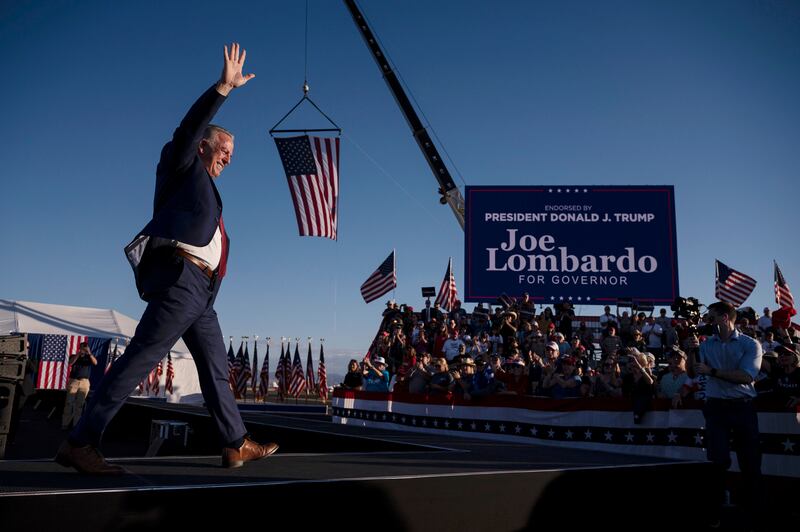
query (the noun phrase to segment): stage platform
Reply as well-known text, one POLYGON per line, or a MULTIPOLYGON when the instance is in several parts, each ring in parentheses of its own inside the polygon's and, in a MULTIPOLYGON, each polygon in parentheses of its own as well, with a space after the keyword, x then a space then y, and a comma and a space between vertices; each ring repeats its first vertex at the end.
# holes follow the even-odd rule
MULTIPOLYGON (((131 474, 115 478, 86 477, 50 461, 64 434, 43 429, 35 414, 25 414, 7 460, 0 461, 0 524, 3 530, 38 530, 55 527, 61 530, 145 530, 208 525, 222 520, 226 529, 247 526, 338 526, 387 530, 544 530, 590 526, 602 515, 614 529, 641 529, 642 518, 658 529, 658 515, 680 511, 682 522, 700 522, 704 510, 688 503, 702 500, 707 488, 707 464, 550 447, 336 425, 320 414, 244 412, 248 428, 258 440, 273 439, 282 445, 277 454, 235 470, 222 469, 205 409, 130 400, 109 428, 104 449, 112 462, 126 467, 131 474), (192 429, 186 449, 166 446, 159 455, 145 459, 150 423, 157 419, 187 421, 192 429), (19 442, 38 440, 41 449, 44 437, 53 451, 45 457, 22 457, 19 442)), ((728 529, 735 529, 736 515, 730 514, 728 529)))

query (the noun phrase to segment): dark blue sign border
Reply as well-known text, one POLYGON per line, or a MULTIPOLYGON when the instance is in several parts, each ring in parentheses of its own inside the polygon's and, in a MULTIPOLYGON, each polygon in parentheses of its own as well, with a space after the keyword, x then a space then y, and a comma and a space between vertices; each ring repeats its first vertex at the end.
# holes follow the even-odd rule
MULTIPOLYGON (((679 294, 677 243, 673 186, 623 186, 549 185, 545 186, 467 186, 465 190, 465 301, 493 303, 502 292, 515 297, 527 291, 537 303, 547 304, 568 301, 578 304, 612 305, 621 298, 669 306, 679 294), (499 246, 503 243, 523 246, 519 239, 527 234, 540 239, 544 234, 553 236, 553 242, 542 240, 550 254, 558 254, 561 246, 568 248, 566 253, 577 258, 593 255, 599 260, 604 255, 627 256, 621 271, 632 264, 646 267, 642 271, 599 273, 569 270, 576 265, 572 258, 568 270, 558 269, 536 271, 509 269, 522 267, 523 260, 531 254, 545 254, 540 248, 529 251, 516 249, 505 252, 499 246), (512 264, 505 261, 513 252, 519 255, 512 264), (536 281, 532 283, 519 281, 519 274, 536 281), (649 265, 658 263, 653 272, 643 273, 649 265), (496 249, 491 263, 488 248, 496 249), (506 265, 510 271, 498 271, 506 265), (555 275, 561 278, 553 284, 555 275)), ((530 249, 532 240, 528 238, 526 242, 530 249)))

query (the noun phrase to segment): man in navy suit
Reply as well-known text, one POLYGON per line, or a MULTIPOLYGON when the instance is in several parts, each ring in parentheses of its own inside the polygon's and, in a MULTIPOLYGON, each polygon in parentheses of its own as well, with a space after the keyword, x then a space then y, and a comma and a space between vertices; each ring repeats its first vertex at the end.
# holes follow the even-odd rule
POLYGON ((111 366, 78 424, 58 451, 56 462, 88 474, 123 474, 125 470, 106 461, 98 449, 105 428, 137 385, 182 337, 195 361, 204 398, 223 445, 222 462, 223 467, 240 467, 244 462, 265 457, 275 452, 279 446, 273 443, 262 445, 249 439, 228 382, 228 363, 222 334, 213 305, 225 272, 229 245, 222 215, 222 203, 214 182, 231 161, 235 141, 231 132, 209 123, 231 91, 244 85, 256 75, 242 73, 246 52, 235 43, 224 47, 224 66, 219 82, 207 90, 192 106, 168 143, 164 147, 158 164, 153 218, 125 249, 134 271, 138 292, 148 305, 123 356, 111 366))

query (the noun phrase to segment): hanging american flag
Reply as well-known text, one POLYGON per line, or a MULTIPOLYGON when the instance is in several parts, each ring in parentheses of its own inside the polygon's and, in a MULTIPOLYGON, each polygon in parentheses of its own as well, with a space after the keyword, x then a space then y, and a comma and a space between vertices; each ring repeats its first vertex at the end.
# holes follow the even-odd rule
POLYGON ((36 389, 56 389, 54 390, 66 389, 67 378, 69 370, 67 354, 68 344, 68 338, 64 335, 44 335, 42 341, 40 359, 38 369, 36 385, 36 389))
POLYGON ((294 357, 291 369, 291 378, 289 386, 289 394, 296 398, 305 390, 306 383, 303 371, 302 363, 299 354, 299 342, 296 342, 294 357))
POLYGON ((283 164, 294 206, 300 236, 317 236, 337 240, 338 201, 339 181, 338 171, 339 159, 339 138, 324 138, 305 135, 296 137, 274 138, 283 164))
POLYGON ((248 346, 245 343, 241 364, 242 364, 242 368, 237 377, 237 389, 238 395, 242 398, 246 398, 247 387, 252 375, 250 363, 248 346))
POLYGON ((260 380, 258 392, 257 397, 262 399, 266 399, 269 389, 269 358, 270 346, 268 341, 267 346, 267 350, 264 359, 260 374, 260 380))
POLYGON ((257 397, 258 393, 259 374, 258 369, 259 371, 257 348, 257 336, 254 342, 254 352, 252 369, 252 373, 251 388, 252 388, 254 397, 257 397))
POLYGON ((325 363, 324 358, 324 346, 325 345, 321 344, 320 349, 320 357, 318 369, 318 392, 320 397, 324 402, 327 398, 328 393, 327 384, 327 375, 325 363))
POLYGON ((752 292, 756 285, 756 281, 752 278, 727 266, 718 260, 716 262, 716 284, 715 297, 721 301, 730 303, 737 307, 742 305, 752 292))
POLYGON ((307 360, 305 378, 305 387, 307 395, 315 392, 316 388, 315 375, 313 367, 312 352, 310 341, 309 338, 307 360))
POLYGON ((783 307, 794 308, 794 302, 792 294, 788 285, 781 271, 776 262, 774 262, 774 284, 776 301, 779 307, 783 307))
POLYGON ((454 308, 454 304, 457 298, 457 289, 452 267, 452 258, 449 258, 448 267, 435 302, 435 304, 438 304, 449 312, 454 308))
POLYGON ((171 353, 167 353, 167 368, 165 386, 165 393, 173 394, 173 386, 175 374, 172 360, 171 353))
POLYGON ((395 252, 393 251, 381 265, 370 276, 361 286, 360 290, 362 296, 367 304, 395 288, 397 284, 395 265, 395 252))
POLYGON ((283 398, 285 395, 286 386, 285 385, 286 377, 284 371, 284 360, 285 356, 283 340, 282 338, 281 343, 281 351, 280 356, 278 362, 276 366, 275 374, 275 378, 278 386, 278 394, 279 398, 283 398))

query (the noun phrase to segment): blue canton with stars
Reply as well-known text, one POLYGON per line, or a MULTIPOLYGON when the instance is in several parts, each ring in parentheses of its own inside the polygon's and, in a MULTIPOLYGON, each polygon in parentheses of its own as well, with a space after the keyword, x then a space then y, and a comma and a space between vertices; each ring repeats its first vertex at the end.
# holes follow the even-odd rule
POLYGON ((310 175, 316 174, 317 170, 308 135, 304 136, 283 138, 275 138, 276 144, 287 176, 310 175))

